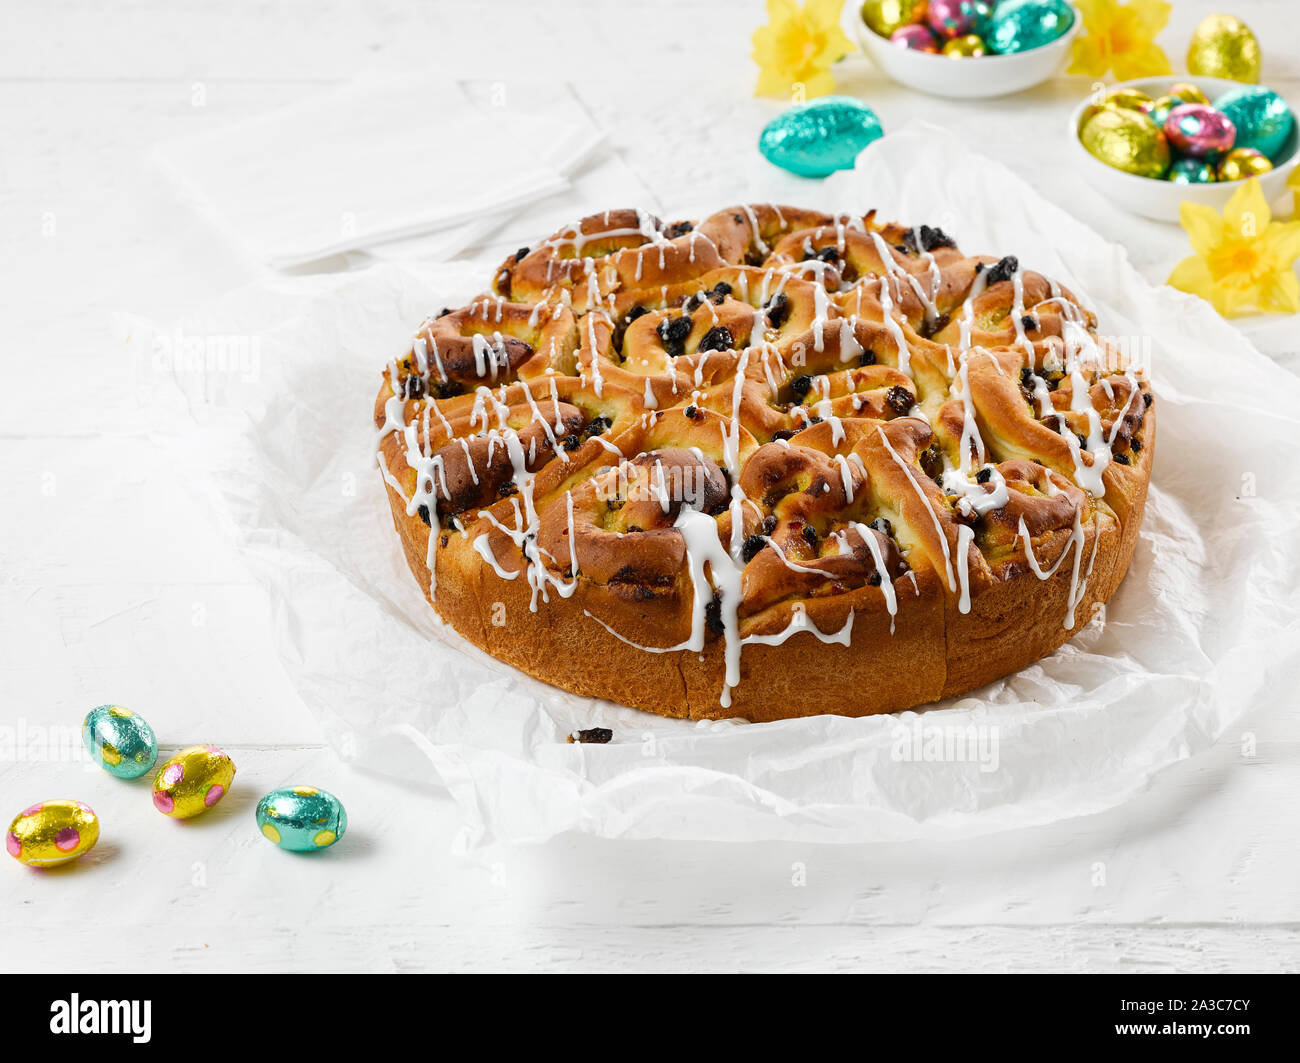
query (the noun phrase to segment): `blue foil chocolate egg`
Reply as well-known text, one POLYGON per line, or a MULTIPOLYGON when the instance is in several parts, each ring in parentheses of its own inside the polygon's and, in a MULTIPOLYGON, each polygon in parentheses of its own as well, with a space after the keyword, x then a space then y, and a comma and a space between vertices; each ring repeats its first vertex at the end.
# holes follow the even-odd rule
POLYGON ((1295 124, 1294 114, 1284 100, 1274 92, 1262 86, 1244 86, 1225 93, 1216 100, 1214 106, 1235 125, 1237 132, 1235 147, 1255 148, 1275 163, 1284 155, 1284 148, 1295 124))
POLYGON ((1069 31, 1074 21, 1074 11, 1066 0, 1007 0, 996 6, 985 40, 996 54, 1012 54, 1042 47, 1056 40, 1069 31))
POLYGON ((144 719, 130 710, 118 705, 101 705, 91 710, 84 719, 82 729, 82 740, 92 759, 109 773, 119 778, 134 779, 149 772, 156 761, 158 752, 155 732, 144 719))
POLYGON ((1188 184, 1214 183, 1217 179, 1217 172, 1214 164, 1204 159, 1189 157, 1177 158, 1172 164, 1166 176, 1167 180, 1177 183, 1188 184))
POLYGON ((283 849, 298 852, 313 851, 331 846, 345 833, 347 826, 346 810, 338 799, 326 791, 311 786, 293 786, 273 790, 259 801, 255 814, 259 829, 263 835, 283 849))
POLYGON ((759 150, 769 162, 793 173, 807 177, 824 177, 838 170, 851 169, 860 151, 883 135, 881 123, 875 113, 863 103, 851 97, 829 96, 790 108, 767 124, 759 138, 759 150))

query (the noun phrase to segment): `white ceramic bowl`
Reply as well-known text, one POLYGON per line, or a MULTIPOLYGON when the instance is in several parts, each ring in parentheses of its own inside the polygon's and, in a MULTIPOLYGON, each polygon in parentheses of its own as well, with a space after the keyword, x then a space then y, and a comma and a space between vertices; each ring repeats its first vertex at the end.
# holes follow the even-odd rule
MULTIPOLYGON (((1081 176, 1110 201, 1130 212, 1161 221, 1179 222, 1179 203, 1188 201, 1209 205, 1220 211, 1243 181, 1188 185, 1133 175, 1107 165, 1090 154, 1079 139, 1078 126, 1083 113, 1092 100, 1089 95, 1071 113, 1067 132, 1081 176)), ((1242 87, 1241 83, 1223 79, 1185 75, 1176 75, 1133 80, 1109 87, 1108 91, 1123 88, 1137 89, 1154 98, 1166 94, 1169 87, 1176 82, 1191 82, 1201 88, 1212 102, 1227 91, 1242 87)), ((1259 178, 1267 201, 1272 202, 1284 193, 1287 178, 1300 160, 1300 132, 1293 130, 1283 150, 1283 156, 1273 169, 1259 178)))
POLYGON ((858 14, 854 19, 858 39, 875 64, 893 80, 921 92, 951 98, 984 98, 1000 96, 1021 91, 1048 79, 1059 69, 1081 24, 1081 15, 1074 7, 1074 20, 1069 30, 1055 41, 1036 49, 1007 55, 991 55, 975 58, 960 58, 905 49, 893 44, 870 29, 858 14))

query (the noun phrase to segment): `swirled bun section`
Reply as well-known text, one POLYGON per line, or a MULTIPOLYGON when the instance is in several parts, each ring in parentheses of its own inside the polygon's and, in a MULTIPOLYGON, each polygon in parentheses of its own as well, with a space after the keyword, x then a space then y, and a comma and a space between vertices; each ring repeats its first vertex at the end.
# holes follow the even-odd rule
POLYGON ((771 205, 736 205, 696 223, 618 209, 588 217, 503 261, 484 296, 421 323, 410 347, 387 364, 374 410, 379 465, 407 563, 437 612, 470 642, 531 675, 581 695, 601 697, 671 717, 770 720, 830 712, 853 716, 907 709, 982 686, 1040 659, 1090 623, 1126 573, 1141 522, 1154 449, 1152 396, 1143 374, 1097 334, 1096 318, 1071 292, 1007 256, 966 256, 943 230, 771 205))

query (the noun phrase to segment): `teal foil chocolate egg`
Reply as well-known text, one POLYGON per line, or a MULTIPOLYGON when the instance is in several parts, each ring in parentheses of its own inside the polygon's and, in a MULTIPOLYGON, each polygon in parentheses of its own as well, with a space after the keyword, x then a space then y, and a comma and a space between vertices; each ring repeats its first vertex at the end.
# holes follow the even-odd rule
POLYGON ((851 169, 860 151, 883 135, 881 123, 875 113, 863 103, 851 97, 829 96, 789 108, 767 124, 759 138, 759 150, 769 162, 793 173, 807 177, 824 177, 838 170, 851 169))
POLYGON ((1262 86, 1250 85, 1229 91, 1217 99, 1214 106, 1235 125, 1237 132, 1235 147, 1255 148, 1275 163, 1279 161, 1295 123, 1294 115, 1287 103, 1274 92, 1262 86))
POLYGON ((1210 162, 1204 159, 1189 157, 1184 157, 1175 160, 1171 165, 1166 177, 1170 182, 1185 184, 1195 184, 1212 183, 1217 181, 1217 172, 1215 166, 1210 162))
POLYGON ((1042 47, 1056 40, 1069 31, 1075 19, 1071 5, 1064 0, 1007 0, 996 5, 985 39, 995 54, 1012 54, 1042 47))
POLYGON ((277 789, 264 796, 257 805, 255 814, 259 829, 263 835, 283 849, 298 852, 313 851, 331 846, 345 833, 347 826, 346 812, 340 801, 327 791, 308 786, 294 786, 277 789))
POLYGON ((128 779, 136 778, 150 771, 157 759, 157 743, 154 731, 144 719, 130 710, 118 705, 101 705, 91 710, 84 719, 82 729, 82 740, 92 759, 109 773, 119 778, 128 779))

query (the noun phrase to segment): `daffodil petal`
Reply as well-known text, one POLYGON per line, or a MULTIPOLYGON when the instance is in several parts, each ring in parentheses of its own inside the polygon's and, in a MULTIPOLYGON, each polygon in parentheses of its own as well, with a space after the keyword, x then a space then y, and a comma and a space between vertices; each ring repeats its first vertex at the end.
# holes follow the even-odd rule
POLYGON ((1225 207, 1223 215, 1224 226, 1235 235, 1250 238, 1264 233, 1271 220, 1271 213, 1258 178, 1252 178, 1235 191, 1225 207))
POLYGON ((1079 38, 1072 45, 1071 61, 1066 73, 1100 77, 1104 75, 1109 65, 1099 42, 1092 38, 1079 38))
POLYGON ((1075 0, 1075 6, 1079 9, 1085 28, 1091 31, 1102 28, 1110 16, 1110 12, 1114 5, 1112 0, 1075 0))
POLYGON ((1198 255, 1206 255, 1221 244, 1224 234, 1224 222, 1217 212, 1207 205, 1184 201, 1180 204, 1179 215, 1180 224, 1187 232, 1192 249, 1198 255))
POLYGON ((1168 58, 1162 49, 1153 43, 1141 51, 1129 52, 1117 57, 1115 63, 1115 74, 1121 80, 1131 80, 1142 77, 1155 76, 1172 73, 1172 67, 1168 58))
POLYGON ((1184 259, 1177 265, 1168 278, 1167 285, 1212 302, 1214 297, 1215 285, 1207 263, 1197 254, 1184 259))
POLYGON ((834 91, 835 83, 833 76, 827 71, 822 71, 810 77, 805 82, 805 89, 806 95, 809 99, 830 94, 834 91))
POLYGON ((1300 221, 1284 223, 1276 222, 1269 225, 1260 238, 1262 251, 1271 260, 1275 268, 1290 270, 1293 264, 1300 256, 1300 221))
POLYGON ((1265 312, 1284 313, 1290 314, 1300 312, 1300 280, 1292 270, 1288 269, 1271 274, 1261 282, 1257 301, 1258 309, 1265 312))
POLYGON ((1131 0, 1129 5, 1142 27, 1153 38, 1167 23, 1172 11, 1172 5, 1164 0, 1131 0))

